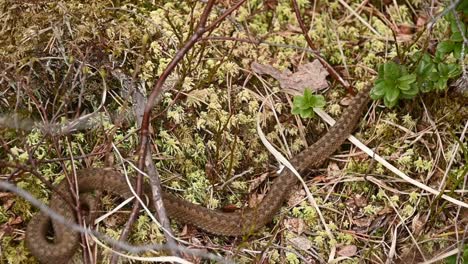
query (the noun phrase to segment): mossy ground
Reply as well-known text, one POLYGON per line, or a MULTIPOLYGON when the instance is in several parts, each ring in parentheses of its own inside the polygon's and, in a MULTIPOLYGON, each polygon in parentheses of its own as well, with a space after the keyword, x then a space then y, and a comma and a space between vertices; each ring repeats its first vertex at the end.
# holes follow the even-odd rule
MULTIPOLYGON (((19 164, 32 168, 55 184, 63 179, 63 171, 82 167, 121 164, 111 147, 112 142, 126 159, 134 160, 139 136, 133 116, 131 100, 112 71, 119 68, 149 93, 152 86, 195 27, 204 5, 199 1, 157 1, 156 5, 145 1, 92 1, 85 4, 80 1, 25 1, 1 1, 0 56, 0 118, 16 115, 19 120, 30 120, 49 124, 66 122, 99 109, 100 115, 83 129, 69 135, 50 135, 28 123, 25 130, 15 129, 16 122, 4 122, 0 128, 0 159, 7 163, 0 170, 2 180, 9 178, 41 200, 46 202, 50 196, 49 189, 34 176, 14 164, 19 164), (108 89, 104 107, 99 108, 104 89, 108 89)), ((254 204, 268 188, 268 184, 249 192, 258 181, 269 182, 261 175, 277 164, 261 143, 256 130, 257 115, 261 116, 263 130, 271 142, 284 153, 296 153, 318 138, 324 129, 319 120, 300 120, 291 116, 292 98, 283 92, 274 79, 253 74, 249 65, 254 61, 281 69, 295 70, 298 65, 311 61, 314 56, 301 50, 306 44, 289 1, 249 1, 211 33, 210 37, 255 38, 269 44, 258 45, 232 40, 207 40, 200 42, 189 52, 171 77, 173 86, 165 91, 153 112, 152 126, 154 159, 165 186, 187 200, 213 208, 222 208, 228 205, 243 207, 254 204), (272 93, 273 107, 281 123, 268 107, 259 112, 262 101, 272 93)), ((291 198, 273 222, 253 237, 237 240, 209 235, 174 224, 174 228, 185 240, 240 263, 302 263, 327 260, 333 245, 338 249, 338 257, 349 256, 345 263, 369 262, 382 264, 393 251, 395 261, 411 261, 414 252, 421 252, 427 257, 455 244, 466 231, 466 212, 405 182, 347 143, 323 168, 316 170, 306 179, 334 236, 331 240, 321 224, 314 208, 302 199, 306 196, 299 188, 291 190, 291 198)), ((441 188, 457 199, 463 200, 467 169, 466 141, 456 148, 468 115, 464 100, 448 94, 428 94, 411 101, 405 101, 392 110, 377 106, 371 108, 354 134, 411 177, 437 189, 441 188)), ((370 26, 366 26, 337 1, 321 1, 317 7, 307 1, 298 1, 307 23, 313 22, 309 32, 317 50, 359 89, 372 83, 378 65, 397 55, 391 25, 413 25, 428 7, 424 1, 412 1, 408 4, 358 7, 362 1, 347 1, 370 26)), ((36 211, 23 199, 0 192, 3 205, 0 210, 1 263, 30 263, 34 261, 23 243, 25 226, 36 211)), ((147 216, 141 216, 130 239, 136 243, 160 243, 164 237, 147 216)), ((331 80, 326 110, 337 118, 345 106, 340 103, 346 91, 331 80)), ((101 230, 116 238, 126 213, 108 220, 101 230)), ((431 41, 444 38, 446 23, 441 19, 430 37, 431 41)), ((230 1, 222 1, 210 17, 211 21, 228 7, 230 1)), ((105 196, 103 208, 110 208, 115 201, 105 196)), ((410 45, 400 34, 400 48, 410 45)), ((421 47, 413 45, 408 56, 421 47)))

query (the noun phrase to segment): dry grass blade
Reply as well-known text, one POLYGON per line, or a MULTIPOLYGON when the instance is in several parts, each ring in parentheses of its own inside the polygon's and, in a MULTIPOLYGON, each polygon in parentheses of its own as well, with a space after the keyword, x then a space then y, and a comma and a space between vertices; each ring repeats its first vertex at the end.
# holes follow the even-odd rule
MULTIPOLYGON (((377 154, 364 144, 353 136, 351 136, 347 139, 357 147, 363 151, 372 158, 374 159, 388 169, 407 182, 417 187, 434 195, 439 196, 444 199, 456 205, 468 208, 468 203, 461 201, 444 194, 439 191, 432 188, 420 182, 413 179, 394 166, 377 154)), ((335 121, 325 112, 320 109, 314 109, 315 112, 325 121, 330 125, 334 125, 335 121)))
MULTIPOLYGON (((272 146, 265 136, 261 128, 259 114, 257 116, 257 132, 261 141, 268 150, 277 160, 294 174, 300 181, 302 186, 306 193, 307 198, 310 203, 315 209, 320 218, 321 223, 326 232, 330 239, 334 239, 333 234, 329 228, 321 211, 317 204, 317 203, 310 191, 309 188, 299 173, 289 161, 278 151, 272 146)), ((329 257, 329 262, 333 261, 335 255, 336 247, 332 244, 329 257)), ((263 102, 260 108, 259 112, 263 108, 264 102, 263 102)), ((266 97, 269 98, 270 96, 266 97)))

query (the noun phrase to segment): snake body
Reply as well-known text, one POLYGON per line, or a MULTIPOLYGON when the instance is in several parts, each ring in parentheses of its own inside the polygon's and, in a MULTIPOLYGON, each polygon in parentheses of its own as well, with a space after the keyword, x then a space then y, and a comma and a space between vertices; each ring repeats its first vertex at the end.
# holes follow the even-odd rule
MULTIPOLYGON (((224 212, 213 210, 188 202, 169 193, 163 192, 163 201, 169 217, 183 223, 190 224, 213 234, 229 236, 238 236, 252 233, 268 223, 281 207, 289 192, 297 182, 297 177, 285 168, 280 175, 274 179, 269 191, 257 207, 242 209, 235 212, 224 212)), ((66 263, 74 255, 79 243, 79 234, 60 224, 55 222, 42 212, 32 218, 27 228, 26 243, 32 254, 44 263, 66 263), (51 220, 54 232, 53 241, 46 239, 51 220)), ((327 133, 316 142, 294 157, 291 162, 298 172, 303 172, 307 169, 319 167, 331 154, 337 150, 353 130, 369 100, 369 87, 356 95, 349 106, 336 123, 327 133)), ((99 190, 115 194, 127 198, 131 196, 126 180, 120 173, 111 169, 91 168, 82 170, 77 174, 79 193, 84 193, 99 190)), ((75 214, 73 208, 58 195, 54 194, 51 199, 49 206, 58 213, 75 222, 75 214)), ((57 186, 58 191, 62 193, 68 193, 68 185, 65 181, 57 186)), ((146 185, 145 192, 150 190, 146 185)))

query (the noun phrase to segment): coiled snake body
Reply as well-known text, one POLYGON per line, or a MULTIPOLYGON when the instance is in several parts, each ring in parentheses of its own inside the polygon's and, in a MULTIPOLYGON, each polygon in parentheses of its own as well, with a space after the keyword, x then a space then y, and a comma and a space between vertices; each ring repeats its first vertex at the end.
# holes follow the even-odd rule
MULTIPOLYGON (((193 225, 210 233, 229 236, 237 236, 251 233, 270 222, 283 203, 292 187, 297 183, 297 178, 286 168, 273 182, 268 193, 256 208, 243 209, 236 212, 227 213, 209 209, 186 201, 168 193, 163 192, 163 201, 170 218, 184 223, 193 225)), ((53 222, 45 213, 39 213, 30 222, 27 228, 26 243, 32 254, 45 263, 66 263, 73 255, 79 243, 79 234, 60 224, 53 222), (47 239, 47 235, 51 220, 54 233, 53 243, 47 239)), ((315 143, 300 153, 291 160, 297 171, 302 172, 307 169, 318 167, 326 159, 339 148, 346 138, 350 135, 369 99, 369 87, 358 94, 334 126, 321 138, 315 143)), ((121 174, 111 169, 100 169, 95 168, 81 170, 77 176, 80 193, 91 192, 97 190, 109 192, 126 198, 131 196, 127 183, 121 174)), ((53 194, 49 206, 58 213, 69 219, 75 219, 74 210, 59 195, 53 194)), ((68 185, 63 182, 56 187, 62 193, 68 193, 68 185)))

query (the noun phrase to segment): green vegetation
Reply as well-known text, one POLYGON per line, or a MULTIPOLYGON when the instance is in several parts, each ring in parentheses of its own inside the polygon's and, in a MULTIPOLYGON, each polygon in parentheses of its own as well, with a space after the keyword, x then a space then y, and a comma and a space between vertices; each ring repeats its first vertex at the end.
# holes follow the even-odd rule
POLYGON ((309 118, 314 117, 314 113, 313 108, 323 108, 325 105, 325 100, 323 96, 319 95, 313 95, 311 91, 309 89, 305 89, 303 95, 304 96, 296 96, 294 97, 293 106, 291 113, 294 114, 299 115, 303 118, 309 118))
POLYGON ((373 100, 379 99, 383 97, 385 105, 390 108, 396 105, 398 99, 402 98, 409 99, 414 97, 418 92, 418 87, 412 84, 416 81, 416 76, 413 74, 408 74, 408 73, 404 66, 400 66, 393 62, 388 62, 378 68, 379 70, 377 80, 375 81, 375 85, 371 92, 371 96, 373 100))
MULTIPOLYGON (((174 56, 193 31, 205 5, 203 1, 70 1, 0 1, 0 163, 0 180, 10 180, 42 201, 48 201, 52 192, 36 175, 40 175, 54 184, 66 179, 74 168, 111 166, 122 170, 122 161, 116 150, 129 162, 135 162, 139 137, 128 80, 145 94, 149 94, 153 86, 174 56), (64 126, 92 112, 93 117, 81 123, 71 133, 61 133, 52 128, 64 126), (10 123, 3 123, 6 116, 14 117, 10 123)), ((261 200, 272 177, 266 175, 277 162, 262 145, 256 130, 257 119, 269 141, 283 153, 294 155, 319 138, 326 128, 318 119, 311 119, 314 107, 323 107, 337 118, 347 106, 347 92, 329 76, 330 89, 316 96, 309 90, 294 98, 284 92, 275 78, 252 73, 252 62, 294 72, 302 65, 316 58, 304 49, 307 45, 289 1, 250 0, 190 50, 170 77, 153 112, 150 129, 153 158, 165 188, 179 197, 213 209, 253 206, 261 200), (260 108, 266 97, 270 107, 260 108)), ((417 24, 418 18, 429 22, 426 16, 428 2, 419 0, 395 1, 388 5, 356 0, 345 1, 349 8, 334 0, 319 1, 298 1, 301 13, 317 51, 351 84, 359 90, 374 84, 373 99, 381 98, 388 108, 372 107, 355 132, 356 136, 409 176, 429 186, 445 190, 445 194, 460 200, 464 199, 462 188, 467 169, 466 138, 460 141, 468 113, 464 99, 446 87, 460 75, 467 56, 461 57, 463 35, 467 37, 466 26, 450 13, 436 21, 431 31, 417 24), (406 34, 402 33, 404 25, 413 30, 406 34)), ((371 262, 381 263, 387 260, 390 245, 397 240, 393 261, 414 262, 420 260, 420 251, 429 259, 450 247, 457 248, 463 230, 453 222, 463 220, 458 207, 405 182, 347 143, 321 168, 314 169, 310 177, 303 175, 333 236, 327 234, 315 208, 310 205, 300 187, 290 190, 291 196, 274 221, 252 237, 233 239, 207 234, 173 222, 174 234, 200 248, 239 263, 265 262, 274 263, 296 263, 326 261, 334 251, 334 259, 346 256, 345 263, 371 262), (306 249, 290 241, 291 236, 302 238, 310 248, 306 249)), ((28 202, 11 194, 1 192, 0 201, 0 263, 35 263, 23 242, 26 224, 37 210, 28 202)), ((140 215, 129 238, 130 243, 159 243, 164 241, 161 230, 145 215, 140 215)), ((117 239, 128 217, 127 209, 102 221, 98 230, 117 239)), ((213 22, 233 1, 218 1, 208 20, 213 22)), ((102 211, 112 210, 119 200, 105 194, 101 200, 102 211)), ((466 23, 467 1, 461 1, 457 18, 466 23)), ((431 8, 433 16, 443 11, 445 6, 436 1, 431 8)), ((106 261, 110 253, 97 246, 106 261)), ((125 164, 133 177, 133 167, 125 164)), ((209 262, 194 257, 193 262, 209 262)))
MULTIPOLYGON (((375 100, 383 98, 386 106, 390 108, 394 107, 401 99, 412 99, 419 93, 426 93, 435 91, 439 92, 447 90, 447 84, 450 79, 454 79, 460 76, 462 72, 461 64, 464 63, 465 58, 461 58, 463 41, 463 36, 468 36, 468 31, 466 25, 455 20, 454 15, 451 13, 446 17, 451 33, 448 39, 440 41, 437 46, 434 56, 425 50, 416 51, 412 56, 413 60, 406 60, 406 63, 410 64, 409 68, 403 64, 398 64, 392 61, 387 62, 379 66, 378 76, 375 81, 375 85, 371 92, 371 97, 375 100)), ((460 4, 458 9, 466 13, 462 8, 467 9, 466 4, 460 4)))

